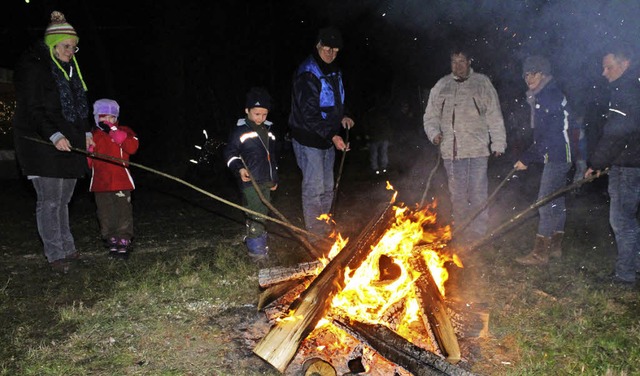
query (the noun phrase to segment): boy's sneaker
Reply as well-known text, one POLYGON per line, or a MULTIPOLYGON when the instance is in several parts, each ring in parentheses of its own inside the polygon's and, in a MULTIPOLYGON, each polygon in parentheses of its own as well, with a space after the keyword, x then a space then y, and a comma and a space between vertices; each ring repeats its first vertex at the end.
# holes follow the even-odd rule
POLYGON ((126 239, 119 239, 117 243, 117 250, 118 254, 126 254, 128 253, 131 242, 130 240, 126 239))

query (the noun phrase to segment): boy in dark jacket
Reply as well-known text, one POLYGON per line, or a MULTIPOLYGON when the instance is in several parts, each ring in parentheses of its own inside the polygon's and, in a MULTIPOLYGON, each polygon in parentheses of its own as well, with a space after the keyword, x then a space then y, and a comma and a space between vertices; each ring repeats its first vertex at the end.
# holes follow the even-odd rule
MULTIPOLYGON (((133 220, 131 198, 131 193, 135 186, 129 170, 127 164, 89 157, 88 162, 92 172, 90 191, 94 192, 98 218, 102 237, 106 241, 111 255, 127 256, 133 234, 133 220)), ((139 142, 135 134, 129 127, 118 125, 119 106, 116 101, 108 99, 99 99, 93 105, 96 128, 93 132, 93 139, 96 146, 90 151, 128 161, 130 156, 138 150, 139 142)))
MULTIPOLYGON (((275 137, 270 130, 272 123, 266 119, 271 106, 271 98, 266 90, 259 88, 252 88, 247 94, 247 98, 245 111, 246 117, 239 119, 236 127, 231 133, 228 144, 224 151, 224 157, 228 166, 238 178, 246 208, 265 215, 268 213, 268 209, 261 200, 251 181, 253 177, 265 199, 270 200, 270 192, 276 190, 278 185, 277 165, 274 153, 276 145, 275 137)), ((267 235, 264 219, 247 213, 246 227, 247 225, 246 244, 250 256, 258 259, 266 257, 268 252, 267 235)))

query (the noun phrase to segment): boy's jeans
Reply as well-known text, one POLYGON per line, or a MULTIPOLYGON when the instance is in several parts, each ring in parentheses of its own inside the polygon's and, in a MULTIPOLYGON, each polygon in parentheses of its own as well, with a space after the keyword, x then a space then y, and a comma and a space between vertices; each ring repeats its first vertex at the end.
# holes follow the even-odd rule
POLYGON ((626 281, 635 281, 639 258, 640 228, 636 217, 640 201, 640 168, 612 166, 609 172, 608 190, 610 198, 610 221, 615 237, 617 245, 617 256, 615 270, 617 276, 626 281))
MULTIPOLYGON (((566 216, 565 195, 557 197, 538 209, 539 215, 538 234, 547 237, 551 237, 554 232, 560 232, 564 231, 566 216)), ((567 174, 571 167, 571 163, 559 162, 549 162, 544 165, 538 195, 538 200, 566 186, 567 178, 567 174)))
MULTIPOLYGON (((487 171, 488 157, 478 157, 476 158, 450 159, 443 159, 443 163, 447 172, 449 189, 453 212, 454 223, 459 223, 463 221, 470 215, 476 212, 487 200, 487 188, 488 184, 487 171)), ((465 236, 475 237, 484 235, 487 230, 488 214, 488 210, 485 209, 476 217, 464 231, 465 236)))
MULTIPOLYGON (((268 214, 268 208, 262 201, 257 192, 253 186, 244 187, 242 190, 245 202, 245 207, 253 211, 266 215, 268 214)), ((265 219, 248 213, 246 215, 246 236, 249 238, 257 238, 263 236, 266 232, 265 219)), ((271 190, 269 184, 258 185, 264 198, 270 202, 271 198, 271 190)))
POLYGON ((68 205, 73 194, 77 179, 52 178, 48 177, 39 177, 31 179, 37 194, 36 211, 36 216, 38 231, 43 243, 45 255, 50 263, 68 256, 76 252, 74 240, 70 230, 69 222, 68 205))
MULTIPOLYGON (((332 146, 328 149, 319 149, 302 145, 295 140, 292 140, 294 153, 296 157, 297 163, 302 172, 303 177, 302 184, 302 197, 303 213, 306 229, 310 232, 317 234, 323 237, 327 236, 330 230, 330 226, 323 221, 316 219, 322 214, 328 213, 330 211, 333 198, 334 178, 333 172, 335 157, 335 150, 332 146)), ((318 239, 309 239, 310 241, 314 242, 318 239)))

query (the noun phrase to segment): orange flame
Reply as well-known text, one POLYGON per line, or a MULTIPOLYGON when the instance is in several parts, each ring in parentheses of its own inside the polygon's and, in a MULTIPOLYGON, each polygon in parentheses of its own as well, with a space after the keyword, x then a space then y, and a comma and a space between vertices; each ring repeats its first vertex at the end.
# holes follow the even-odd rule
MULTIPOLYGON (((395 222, 385 233, 377 244, 373 246, 369 255, 357 269, 345 271, 345 286, 333 299, 328 313, 350 317, 361 322, 390 326, 383 318, 389 310, 398 305, 403 306, 403 312, 394 329, 399 334, 411 341, 418 335, 411 328, 411 324, 420 318, 420 307, 412 283, 419 277, 419 273, 411 267, 411 258, 422 257, 429 269, 442 295, 446 295, 444 285, 449 276, 444 263, 453 262, 461 268, 462 264, 456 255, 445 255, 441 250, 446 247, 446 242, 451 239, 450 227, 436 228, 436 216, 432 212, 435 204, 421 210, 413 211, 405 207, 395 207, 395 222), (383 258, 385 263, 381 265, 383 258)), ((347 242, 338 234, 337 240, 329 255, 331 260, 347 242)), ((316 328, 324 326, 330 322, 324 319, 319 322, 316 328)))

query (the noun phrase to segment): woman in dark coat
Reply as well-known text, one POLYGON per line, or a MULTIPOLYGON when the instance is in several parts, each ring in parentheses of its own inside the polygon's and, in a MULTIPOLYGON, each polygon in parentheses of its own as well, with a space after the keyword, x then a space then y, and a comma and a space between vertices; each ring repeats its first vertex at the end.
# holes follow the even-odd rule
POLYGON ((23 174, 31 180, 37 193, 36 214, 38 231, 44 246, 44 253, 53 270, 66 273, 69 268, 69 262, 79 257, 69 225, 68 206, 78 178, 83 177, 86 171, 86 158, 81 154, 71 152, 71 148, 87 148, 93 144, 85 84, 82 78, 75 55, 79 38, 71 25, 67 23, 62 13, 56 11, 51 14, 51 22, 45 31, 44 40, 37 43, 25 52, 17 63, 14 79, 17 97, 17 106, 14 118, 14 130, 17 159, 23 174), (53 144, 47 145, 28 140, 22 136, 44 140, 53 144))

